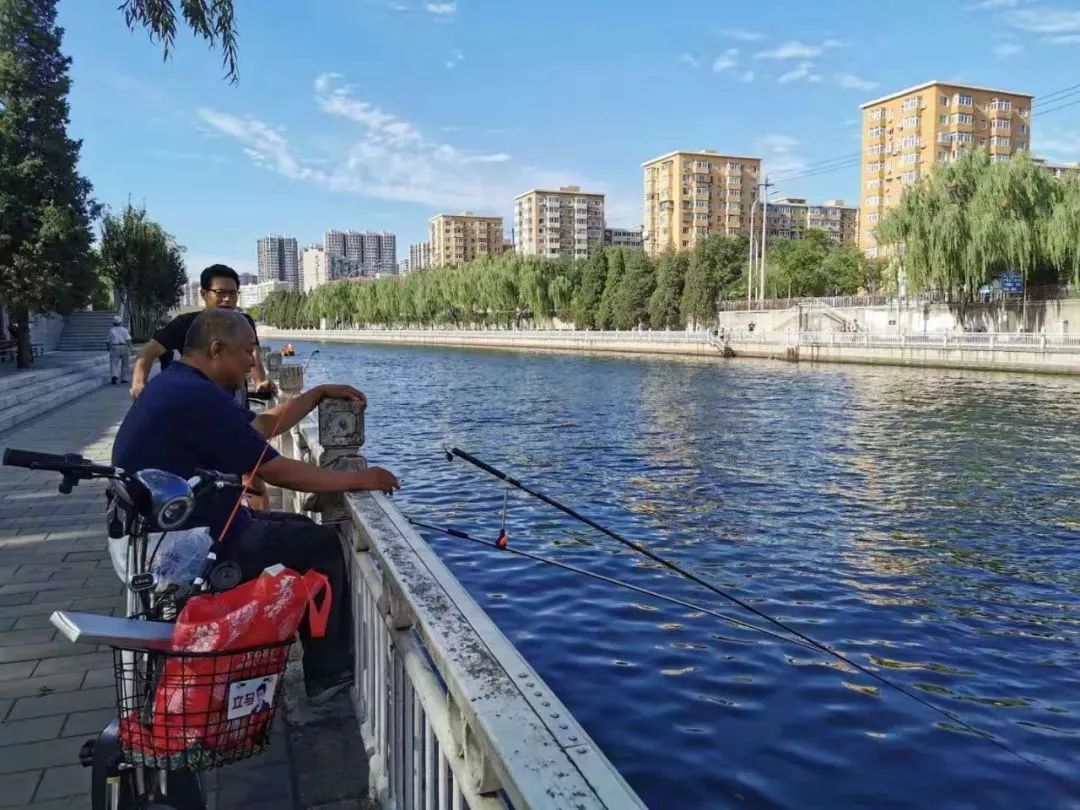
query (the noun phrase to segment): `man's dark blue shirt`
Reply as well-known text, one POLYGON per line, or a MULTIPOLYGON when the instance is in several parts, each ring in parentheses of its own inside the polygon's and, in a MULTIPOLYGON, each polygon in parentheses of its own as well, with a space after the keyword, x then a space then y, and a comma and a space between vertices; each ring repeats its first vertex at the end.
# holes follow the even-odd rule
MULTIPOLYGON (((197 369, 183 362, 175 362, 149 382, 124 419, 113 445, 112 463, 130 473, 145 469, 161 469, 189 479, 199 467, 237 475, 251 472, 263 451, 266 440, 251 424, 254 414, 237 406, 232 396, 197 369)), ((188 526, 208 526, 214 539, 219 536, 238 497, 236 489, 210 492, 201 499, 188 526)), ((251 518, 248 509, 241 507, 230 530, 230 537, 242 532, 251 518)), ((278 453, 267 447, 264 462, 277 457, 278 453)))

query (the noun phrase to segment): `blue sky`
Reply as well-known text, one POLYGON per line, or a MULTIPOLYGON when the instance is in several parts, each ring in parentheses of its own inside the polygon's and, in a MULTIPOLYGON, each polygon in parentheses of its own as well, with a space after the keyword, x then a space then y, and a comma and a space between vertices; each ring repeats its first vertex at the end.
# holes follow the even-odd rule
MULTIPOLYGON (((1080 83, 1080 3, 1064 0, 915 0, 899 6, 844 0, 774 0, 767 4, 690 0, 669 4, 631 0, 235 0, 240 33, 240 83, 223 82, 219 56, 184 34, 168 63, 144 34, 127 32, 114 1, 60 0, 65 49, 73 58, 72 133, 83 139, 82 166, 102 203, 142 202, 188 249, 189 274, 216 260, 253 270, 257 237, 273 232, 295 235, 302 245, 318 241, 327 227, 390 230, 398 234, 399 255, 426 236, 429 217, 467 209, 511 217, 513 196, 536 186, 573 183, 608 194, 608 223, 629 226, 641 223, 641 162, 671 150, 712 148, 726 153, 761 156, 772 175, 790 178, 776 189, 782 195, 858 200, 858 166, 799 178, 805 167, 859 151, 859 103, 934 77, 1045 95, 1080 83)), ((1080 162, 1080 104, 1041 116, 1036 100, 1033 139, 1035 155, 1080 162)))

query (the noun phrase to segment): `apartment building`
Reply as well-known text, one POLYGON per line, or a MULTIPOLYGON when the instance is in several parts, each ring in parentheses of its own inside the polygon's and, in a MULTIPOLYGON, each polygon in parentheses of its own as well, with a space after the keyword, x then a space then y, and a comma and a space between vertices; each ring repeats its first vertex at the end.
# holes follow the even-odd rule
POLYGON ((706 150, 698 152, 686 151, 671 152, 643 163, 644 181, 644 211, 643 240, 646 251, 653 257, 668 251, 689 251, 714 233, 731 235, 748 231, 751 207, 755 199, 761 168, 761 159, 752 157, 725 156, 714 150, 706 150))
MULTIPOLYGON (((853 246, 858 244, 859 207, 847 205, 843 200, 830 200, 820 204, 809 203, 806 198, 788 197, 769 202, 766 217, 766 233, 768 239, 777 238, 800 239, 808 228, 823 230, 837 242, 853 246)), ((761 215, 760 205, 756 217, 761 215)))
POLYGON ((926 175, 934 163, 943 163, 958 159, 966 150, 980 148, 988 150, 993 161, 1006 160, 1015 153, 1030 150, 1032 95, 1022 93, 933 81, 862 104, 861 216, 859 246, 871 256, 878 254, 874 230, 884 213, 899 203, 904 189, 926 175))
POLYGON ((642 226, 630 229, 616 228, 606 228, 604 234, 604 245, 614 247, 624 247, 630 249, 641 249, 643 245, 642 234, 642 226))
POLYGON ((1080 163, 1060 163, 1041 158, 1034 158, 1033 162, 1057 179, 1064 179, 1071 176, 1080 177, 1080 163))
POLYGON ((465 263, 484 256, 501 254, 503 247, 503 221, 501 217, 479 216, 471 212, 456 215, 450 214, 437 215, 429 221, 430 262, 432 267, 446 267, 465 263))
POLYGON ((324 249, 329 256, 339 256, 355 263, 363 275, 373 275, 378 272, 395 274, 397 267, 396 244, 396 235, 389 232, 378 233, 369 231, 362 232, 354 230, 345 231, 329 230, 324 233, 324 249))
POLYGON ((243 311, 259 305, 273 292, 282 291, 294 291, 286 282, 278 280, 268 280, 255 284, 240 286, 237 306, 243 311))
POLYGON ((409 252, 409 270, 426 269, 432 266, 431 242, 422 242, 410 245, 409 252))
POLYGON ((257 240, 258 279, 260 283, 275 281, 284 282, 289 290, 298 290, 300 285, 299 260, 296 238, 278 235, 271 235, 257 240))
POLYGON ((584 192, 577 186, 566 186, 555 190, 533 189, 518 196, 515 201, 515 217, 516 251, 520 254, 552 258, 567 257, 578 259, 585 259, 603 242, 605 197, 603 193, 584 192))

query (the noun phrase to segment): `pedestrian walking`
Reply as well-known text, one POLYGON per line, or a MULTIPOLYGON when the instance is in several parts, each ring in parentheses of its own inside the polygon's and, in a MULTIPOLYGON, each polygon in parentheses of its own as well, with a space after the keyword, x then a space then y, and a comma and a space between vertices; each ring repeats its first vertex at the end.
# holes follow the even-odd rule
POLYGON ((131 343, 131 336, 127 329, 123 326, 121 317, 118 315, 113 317, 113 325, 109 330, 106 345, 110 360, 111 383, 115 385, 119 381, 126 382, 129 374, 131 343))

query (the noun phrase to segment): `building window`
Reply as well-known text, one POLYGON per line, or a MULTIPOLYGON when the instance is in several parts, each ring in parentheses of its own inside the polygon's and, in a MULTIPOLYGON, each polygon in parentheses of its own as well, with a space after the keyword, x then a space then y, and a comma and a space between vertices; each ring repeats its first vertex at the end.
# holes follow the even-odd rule
POLYGON ((879 137, 883 135, 885 131, 883 127, 876 127, 869 130, 868 137, 874 138, 875 137, 879 137))
POLYGON ((948 123, 948 115, 940 115, 939 118, 939 124, 942 125, 947 125, 948 123))
POLYGON ((1011 128, 1011 122, 1006 119, 993 119, 991 128, 995 130, 1004 131, 1009 131, 1011 128))
POLYGON ((879 221, 880 217, 879 213, 870 213, 867 218, 870 224, 875 224, 879 221))
POLYGON ((868 148, 868 153, 872 155, 878 155, 882 154, 885 149, 882 145, 873 145, 868 148))
POLYGON ((1005 155, 991 155, 991 161, 995 163, 1009 160, 1009 156, 1005 155))
POLYGON ((875 195, 867 198, 865 203, 869 206, 876 206, 880 204, 881 200, 880 195, 875 195))
POLYGON ((968 107, 973 106, 973 99, 970 95, 956 94, 954 97, 958 106, 966 106, 968 107))
POLYGON ((1022 140, 1018 140, 1016 147, 1017 151, 1026 151, 1027 147, 1026 141, 1022 140))
POLYGON ((919 136, 906 136, 900 140, 900 148, 904 149, 914 147, 919 144, 919 136))
POLYGON ((885 116, 885 108, 878 108, 869 112, 869 120, 882 120, 885 116))
POLYGON ((908 183, 914 182, 918 179, 919 175, 918 171, 910 171, 903 174, 901 178, 903 182, 908 183))
POLYGON ((919 120, 917 116, 913 116, 903 119, 903 128, 915 128, 918 126, 919 120))
POLYGON ((915 97, 905 101, 902 106, 902 110, 905 112, 918 109, 922 97, 915 97))
POLYGON ((1012 107, 1011 101, 994 99, 991 103, 991 109, 998 110, 1011 111, 1012 107))
POLYGON ((955 133, 954 136, 954 140, 963 143, 971 143, 973 140, 973 135, 970 133, 955 133))
POLYGON ((994 136, 990 138, 990 145, 993 147, 1009 147, 1011 144, 1010 138, 1001 136, 994 136))
POLYGON ((907 154, 902 157, 902 164, 907 165, 914 164, 918 162, 918 154, 907 154))
POLYGON ((964 124, 969 125, 973 123, 973 116, 970 114, 962 114, 958 113, 952 115, 952 123, 957 124, 964 124))
POLYGON ((880 172, 882 167, 882 162, 875 162, 867 164, 867 172, 873 173, 880 172))
POLYGON ((949 96, 943 95, 940 98, 940 102, 941 106, 948 106, 950 102, 949 96))

